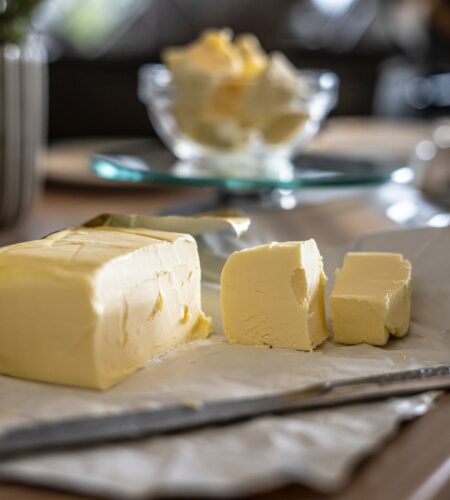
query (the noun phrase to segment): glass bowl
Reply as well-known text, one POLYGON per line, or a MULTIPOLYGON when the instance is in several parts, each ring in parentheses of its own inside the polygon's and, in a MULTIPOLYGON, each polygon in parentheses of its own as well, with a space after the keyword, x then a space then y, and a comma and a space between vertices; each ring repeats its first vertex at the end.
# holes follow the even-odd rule
POLYGON ((235 174, 243 167, 264 170, 278 164, 280 159, 288 160, 301 149, 319 129, 321 122, 336 104, 338 89, 338 76, 332 72, 325 70, 297 70, 297 81, 287 87, 281 79, 259 85, 236 82, 220 87, 221 82, 193 80, 187 85, 174 82, 171 72, 162 64, 148 64, 139 68, 138 91, 139 98, 146 106, 151 123, 162 141, 178 159, 203 163, 218 170, 233 169, 235 174))

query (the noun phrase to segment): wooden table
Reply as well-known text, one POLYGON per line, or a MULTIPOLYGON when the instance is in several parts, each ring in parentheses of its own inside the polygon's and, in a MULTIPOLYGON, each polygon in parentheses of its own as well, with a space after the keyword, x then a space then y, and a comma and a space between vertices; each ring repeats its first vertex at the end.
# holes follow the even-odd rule
MULTIPOLYGON (((365 459, 357 468, 350 484, 342 492, 330 496, 318 494, 300 486, 291 486, 251 498, 268 499, 302 499, 379 500, 401 499, 420 500, 430 499, 441 500, 450 498, 450 393, 440 399, 428 414, 412 422, 403 424, 399 432, 374 455, 365 459)), ((0 245, 39 237, 64 227, 75 225, 101 212, 145 212, 162 210, 174 203, 213 200, 214 194, 211 189, 193 188, 182 189, 178 188, 127 189, 66 186, 54 184, 46 187, 30 218, 14 231, 0 233, 0 245)), ((394 225, 381 211, 374 208, 375 198, 374 190, 364 193, 351 193, 343 198, 311 204, 306 203, 294 211, 286 211, 283 216, 282 234, 289 234, 293 238, 315 237, 319 243, 342 243, 368 231, 390 227, 394 225)), ((3 483, 0 487, 0 499, 23 500, 66 500, 86 497, 46 489, 3 483)), ((271 212, 255 216, 255 223, 270 222, 272 217, 278 221, 279 213, 271 212)))

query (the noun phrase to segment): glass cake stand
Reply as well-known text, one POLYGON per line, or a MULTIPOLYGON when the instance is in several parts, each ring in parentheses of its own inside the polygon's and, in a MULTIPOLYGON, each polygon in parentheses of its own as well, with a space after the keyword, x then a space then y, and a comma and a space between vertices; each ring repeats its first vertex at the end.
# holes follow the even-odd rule
POLYGON ((152 140, 133 141, 117 150, 101 151, 92 156, 91 167, 96 175, 104 179, 141 183, 216 187, 220 190, 231 193, 282 190, 296 190, 300 188, 329 187, 382 184, 391 180, 395 172, 406 165, 394 164, 382 160, 354 157, 302 153, 290 160, 282 157, 270 159, 270 164, 266 164, 263 159, 257 162, 253 159, 229 154, 215 158, 214 162, 206 161, 180 161, 159 143, 152 140))

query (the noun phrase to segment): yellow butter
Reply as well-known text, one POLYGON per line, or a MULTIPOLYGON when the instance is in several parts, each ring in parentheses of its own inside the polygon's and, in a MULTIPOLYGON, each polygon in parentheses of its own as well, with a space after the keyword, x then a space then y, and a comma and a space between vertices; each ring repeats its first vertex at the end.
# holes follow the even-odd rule
POLYGON ((232 119, 214 118, 206 118, 197 120, 195 127, 192 131, 192 137, 202 144, 219 148, 233 149, 242 145, 249 139, 249 132, 245 128, 241 127, 239 123, 232 119))
POLYGON ((238 50, 243 62, 243 68, 241 77, 246 78, 252 78, 264 71, 268 63, 268 57, 264 50, 261 46, 258 39, 253 34, 243 34, 236 37, 235 41, 235 45, 238 50))
POLYGON ((309 115, 303 104, 302 92, 310 93, 308 85, 301 82, 296 69, 283 54, 276 52, 267 55, 256 37, 250 34, 238 35, 233 41, 233 32, 228 29, 216 30, 207 30, 196 40, 184 47, 169 47, 163 51, 162 58, 172 74, 175 92, 172 110, 178 126, 190 138, 203 145, 224 150, 243 148, 251 144, 256 132, 269 144, 278 145, 291 140, 304 126, 309 115))
POLYGON ((290 113, 282 114, 273 118, 262 130, 263 135, 266 141, 271 144, 279 144, 295 138, 300 128, 303 127, 309 118, 308 114, 301 112, 294 112, 290 113))
POLYGON ((266 68, 257 77, 242 98, 242 120, 248 125, 259 127, 265 127, 274 119, 279 117, 284 114, 298 111, 299 91, 299 79, 295 68, 282 53, 275 52, 270 55, 266 68))
POLYGON ((148 360, 183 342, 208 336, 211 329, 210 322, 201 311, 199 259, 195 240, 188 235, 141 229, 100 227, 71 229, 54 234, 45 239, 14 245, 0 249, 0 373, 29 379, 94 388, 106 388, 116 383, 137 369, 143 367, 148 360))
POLYGON ((164 50, 162 54, 162 58, 177 80, 181 80, 192 77, 195 75, 207 78, 216 78, 235 75, 242 70, 242 62, 239 53, 232 42, 232 31, 225 29, 223 30, 207 30, 201 35, 199 39, 184 47, 170 47, 164 50))
POLYGON ((399 254, 391 253, 361 253, 347 253, 342 269, 336 271, 336 282, 330 300, 334 334, 334 339, 338 342, 349 344, 367 343, 380 346, 386 344, 391 334, 398 337, 402 337, 407 333, 410 317, 410 294, 411 264, 399 254))
POLYGON ((302 242, 274 243, 244 250, 233 253, 226 262, 221 277, 221 304, 224 332, 229 342, 250 345, 264 345, 305 350, 312 350, 328 337, 326 324, 324 302, 324 289, 326 282, 321 256, 314 239, 302 242))
MULTIPOLYGON (((222 82, 239 74, 242 70, 243 64, 238 51, 232 43, 232 31, 224 29, 225 30, 207 30, 198 39, 184 47, 169 47, 162 52, 162 59, 171 72, 174 84, 175 94, 172 111, 179 127, 186 134, 203 143, 202 136, 198 129, 198 121, 203 119, 210 112, 211 102, 222 82)), ((209 144, 207 136, 204 144, 209 144)))

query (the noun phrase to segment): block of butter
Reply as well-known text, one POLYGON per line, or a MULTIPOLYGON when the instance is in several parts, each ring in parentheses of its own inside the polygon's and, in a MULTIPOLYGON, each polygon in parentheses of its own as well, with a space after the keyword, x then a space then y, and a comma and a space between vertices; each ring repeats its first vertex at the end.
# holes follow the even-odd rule
POLYGON ((410 294, 411 264, 399 254, 391 253, 346 253, 342 269, 336 271, 336 282, 330 299, 334 338, 338 342, 348 344, 366 343, 379 346, 385 345, 391 334, 398 337, 402 337, 407 333, 410 317, 410 294))
POLYGON ((0 249, 0 373, 18 377, 55 383, 103 389, 115 384, 156 356, 183 342, 208 336, 211 330, 210 321, 201 311, 199 259, 195 240, 188 235, 134 228, 99 227, 71 229, 54 234, 44 239, 14 245, 0 249))
POLYGON ((324 302, 324 289, 326 282, 321 256, 314 240, 299 242, 274 243, 242 250, 234 253, 229 257, 222 272, 221 281, 221 304, 224 332, 229 342, 250 345, 263 345, 304 350, 312 350, 328 337, 326 324, 324 302))

